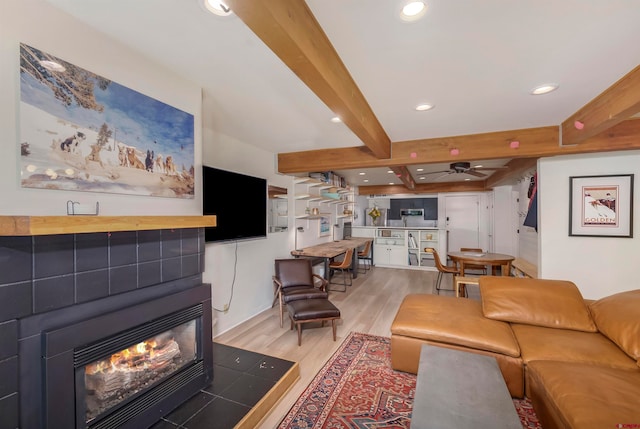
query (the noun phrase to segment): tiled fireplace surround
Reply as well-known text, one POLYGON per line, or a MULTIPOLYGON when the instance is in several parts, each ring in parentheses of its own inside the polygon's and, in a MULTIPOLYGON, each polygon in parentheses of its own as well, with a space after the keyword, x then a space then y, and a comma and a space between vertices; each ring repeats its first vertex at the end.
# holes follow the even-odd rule
POLYGON ((20 365, 26 353, 39 349, 40 336, 28 336, 25 320, 30 323, 44 321, 51 315, 66 319, 71 323, 77 321, 93 301, 107 298, 107 302, 133 304, 201 285, 204 266, 204 228, 189 228, 122 232, 28 236, 4 236, 0 238, 0 429, 29 429, 39 427, 38 418, 41 398, 25 398, 25 380, 34 379, 28 375, 41 370, 20 365))

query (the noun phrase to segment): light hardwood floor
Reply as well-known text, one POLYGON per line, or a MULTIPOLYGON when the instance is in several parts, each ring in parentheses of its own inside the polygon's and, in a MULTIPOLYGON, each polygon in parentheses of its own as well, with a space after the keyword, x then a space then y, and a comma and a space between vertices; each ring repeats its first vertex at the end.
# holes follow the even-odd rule
MULTIPOLYGON (((391 324, 402 300, 409 293, 433 293, 437 272, 431 271, 394 269, 374 267, 371 271, 359 275, 347 292, 330 292, 329 299, 340 309, 342 319, 338 322, 337 339, 333 343, 330 324, 321 329, 319 324, 310 324, 303 326, 302 345, 297 346, 297 333, 289 329, 289 322, 285 315, 284 327, 280 328, 277 307, 263 312, 229 331, 215 338, 216 342, 264 354, 298 362, 300 366, 300 379, 264 419, 258 428, 265 429, 275 428, 320 369, 332 355, 350 332, 357 332, 389 337, 391 324)), ((450 274, 443 282, 442 286, 451 289, 450 274)), ((453 295, 452 292, 441 291, 441 294, 453 295)))

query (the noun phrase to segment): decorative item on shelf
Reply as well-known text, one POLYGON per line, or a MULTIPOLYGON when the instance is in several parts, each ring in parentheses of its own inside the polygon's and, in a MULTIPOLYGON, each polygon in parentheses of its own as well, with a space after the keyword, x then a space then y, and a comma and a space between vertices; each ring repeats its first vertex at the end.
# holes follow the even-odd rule
POLYGON ((312 207, 311 214, 314 215, 318 215, 319 213, 319 208, 315 207, 313 209, 312 207))
POLYGON ((307 207, 305 209, 305 214, 309 215, 310 213, 310 209, 311 208, 307 207))
POLYGON ((375 206, 369 211, 368 215, 372 218, 372 225, 376 226, 378 220, 381 215, 381 213, 377 206, 375 206))
POLYGON ((429 234, 426 235, 426 239, 428 240, 432 240, 433 239, 433 235, 429 233, 429 234))
POLYGON ((344 208, 346 209, 343 210, 343 214, 346 215, 351 215, 353 213, 352 210, 344 208))

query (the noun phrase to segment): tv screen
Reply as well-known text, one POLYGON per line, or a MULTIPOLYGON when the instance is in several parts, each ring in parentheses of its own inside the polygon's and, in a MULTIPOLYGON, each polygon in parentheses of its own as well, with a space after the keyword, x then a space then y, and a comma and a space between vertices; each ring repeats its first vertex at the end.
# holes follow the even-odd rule
POLYGON ((265 238, 267 234, 267 183, 264 179, 211 167, 203 166, 203 215, 216 215, 216 227, 205 228, 205 242, 213 242, 259 238, 265 238))

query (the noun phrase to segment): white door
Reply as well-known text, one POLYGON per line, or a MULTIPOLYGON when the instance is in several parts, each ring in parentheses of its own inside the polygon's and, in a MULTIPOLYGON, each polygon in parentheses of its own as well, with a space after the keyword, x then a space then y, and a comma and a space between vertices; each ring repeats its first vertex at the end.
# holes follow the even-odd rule
POLYGON ((446 227, 448 231, 448 251, 458 251, 462 247, 480 248, 479 209, 479 196, 470 195, 472 196, 445 196, 445 213, 446 227))

